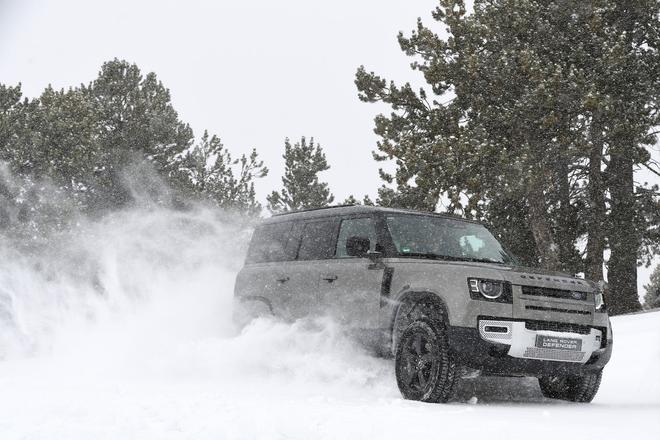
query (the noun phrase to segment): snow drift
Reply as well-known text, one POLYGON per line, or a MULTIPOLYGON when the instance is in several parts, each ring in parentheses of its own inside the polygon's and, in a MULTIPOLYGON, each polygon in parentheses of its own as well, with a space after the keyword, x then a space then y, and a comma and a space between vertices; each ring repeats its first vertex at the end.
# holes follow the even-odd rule
POLYGON ((660 431, 660 377, 656 371, 660 360, 660 315, 656 313, 614 319, 615 345, 613 360, 606 370, 600 393, 593 405, 572 405, 542 399, 533 379, 475 379, 462 383, 457 404, 431 405, 402 401, 396 388, 391 361, 375 358, 352 344, 330 320, 303 320, 290 325, 266 319, 257 320, 238 334, 230 320, 234 274, 242 263, 249 233, 216 211, 201 209, 184 213, 154 207, 118 212, 95 221, 82 219, 68 232, 51 235, 36 249, 0 241, 0 435, 2 439, 139 439, 366 438, 410 438, 446 435, 499 438, 559 437, 618 438, 634 426, 636 438, 656 438, 660 431))

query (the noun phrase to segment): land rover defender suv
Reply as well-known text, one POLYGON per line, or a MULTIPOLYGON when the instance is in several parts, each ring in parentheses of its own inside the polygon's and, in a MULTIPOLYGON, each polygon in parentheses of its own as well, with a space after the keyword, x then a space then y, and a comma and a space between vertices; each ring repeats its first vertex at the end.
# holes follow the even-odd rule
POLYGON ((456 380, 467 371, 490 375, 537 377, 543 396, 579 402, 590 402, 598 390, 603 369, 611 357, 612 333, 601 290, 596 284, 570 275, 520 267, 483 224, 446 215, 367 206, 340 206, 275 215, 263 221, 254 231, 245 263, 235 282, 235 315, 255 316, 266 313, 291 321, 315 315, 329 316, 369 343, 394 356, 397 385, 405 399, 444 403, 451 398, 456 380))

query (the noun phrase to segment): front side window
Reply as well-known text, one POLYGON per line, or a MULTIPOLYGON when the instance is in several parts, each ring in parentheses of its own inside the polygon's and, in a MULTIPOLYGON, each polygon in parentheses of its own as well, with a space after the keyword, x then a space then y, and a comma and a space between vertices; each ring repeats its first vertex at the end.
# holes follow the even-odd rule
POLYGON ((298 260, 319 260, 332 258, 334 254, 335 248, 336 222, 333 220, 310 221, 304 225, 298 254, 298 260))
POLYGON ((465 261, 477 261, 497 263, 514 263, 513 259, 502 247, 495 237, 482 225, 456 219, 430 216, 401 214, 387 216, 386 221, 392 239, 399 256, 412 256, 465 261))
POLYGON ((369 239, 370 244, 369 248, 370 252, 375 250, 377 239, 375 226, 372 218, 357 218, 342 220, 339 233, 335 255, 340 258, 344 258, 349 256, 347 249, 347 242, 350 237, 357 237, 369 239))

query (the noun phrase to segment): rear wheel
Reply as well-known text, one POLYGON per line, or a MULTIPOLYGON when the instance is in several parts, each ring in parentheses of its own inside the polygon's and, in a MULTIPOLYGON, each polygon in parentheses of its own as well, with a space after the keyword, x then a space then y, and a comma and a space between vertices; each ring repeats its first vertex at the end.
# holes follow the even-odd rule
POLYGON ((262 300, 235 300, 234 301, 232 313, 232 319, 234 324, 237 329, 241 330, 245 327, 252 321, 255 319, 263 317, 269 317, 273 316, 270 306, 262 300))
POLYGON ((591 402, 595 396, 599 388, 602 376, 602 369, 596 373, 589 373, 581 375, 569 375, 547 376, 538 378, 539 384, 544 397, 585 403, 591 402))
POLYGON ((395 368, 398 387, 405 399, 429 402, 446 402, 452 397, 456 375, 456 367, 450 352, 446 333, 443 326, 425 319, 412 322, 402 333, 397 343, 395 358, 395 368))

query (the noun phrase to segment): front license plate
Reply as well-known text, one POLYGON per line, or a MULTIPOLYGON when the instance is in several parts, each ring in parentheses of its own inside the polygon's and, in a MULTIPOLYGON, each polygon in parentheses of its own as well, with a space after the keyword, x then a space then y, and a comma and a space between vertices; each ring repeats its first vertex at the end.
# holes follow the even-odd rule
POLYGON ((543 348, 554 349, 558 349, 572 351, 581 351, 582 340, 578 339, 557 337, 552 336, 536 335, 536 347, 543 348))

